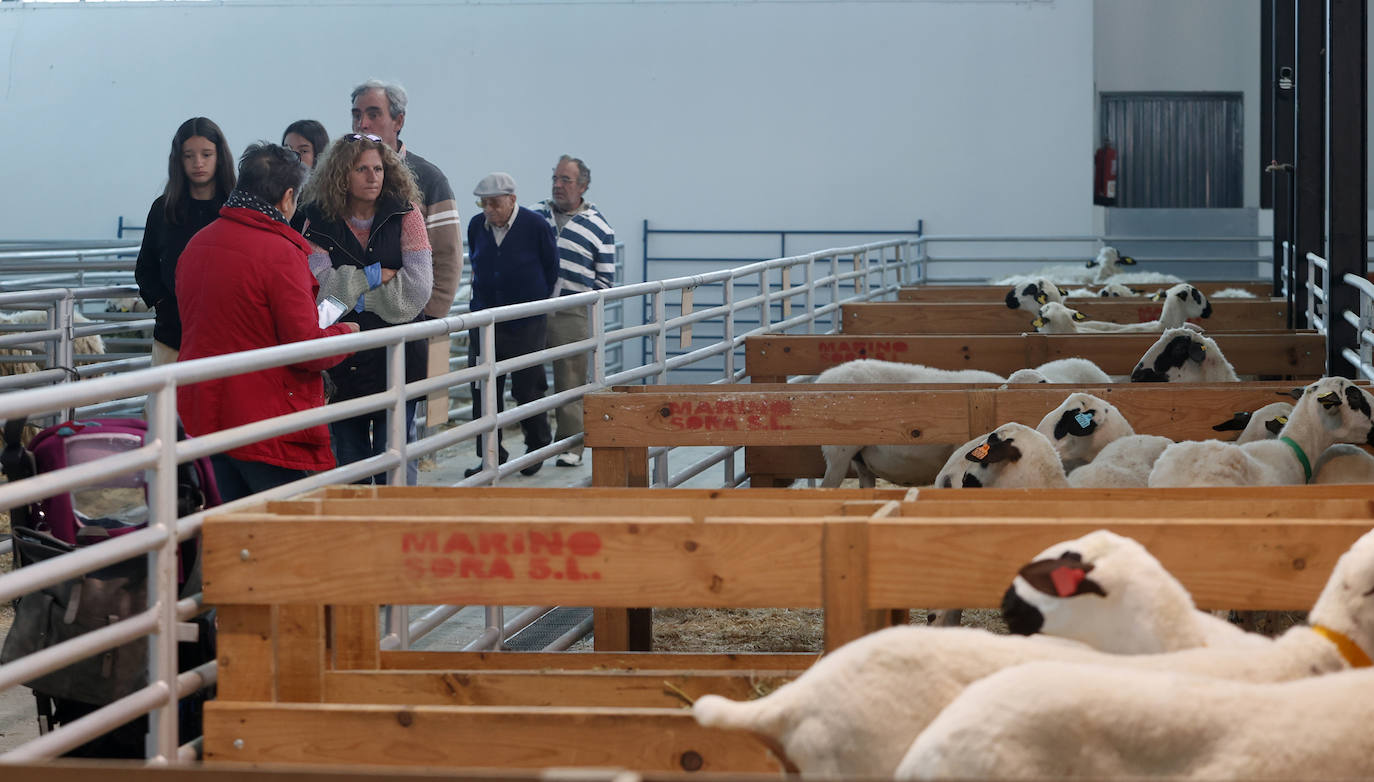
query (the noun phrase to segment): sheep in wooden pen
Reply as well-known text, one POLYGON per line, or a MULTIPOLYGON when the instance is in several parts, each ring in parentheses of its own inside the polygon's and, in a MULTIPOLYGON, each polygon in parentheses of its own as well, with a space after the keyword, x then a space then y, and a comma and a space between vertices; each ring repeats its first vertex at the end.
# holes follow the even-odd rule
MULTIPOLYGON (((929 485, 954 447, 948 445, 822 445, 822 451, 827 465, 821 486, 827 488, 840 487, 852 464, 858 475, 860 486, 866 488, 875 486, 877 477, 901 485, 929 485)), ((908 364, 870 359, 858 359, 823 370, 814 381, 818 383, 1003 383, 1001 375, 979 370, 943 370, 916 364, 908 364)))
POLYGON ((1241 434, 1232 443, 1243 444, 1254 441, 1275 438, 1287 422, 1294 405, 1289 402, 1275 402, 1253 411, 1245 411, 1234 413, 1233 418, 1213 426, 1213 431, 1231 431, 1240 430, 1241 434))
POLYGON ((1012 422, 1001 425, 985 435, 977 437, 954 450, 935 477, 934 485, 940 488, 1068 488, 1068 484, 1059 454, 1052 442, 1037 430, 1019 423, 1012 422))
POLYGON ((1262 645, 1272 642, 1265 636, 1247 632, 1209 612, 1197 610, 1190 594, 1143 545, 1133 539, 1105 530, 1098 530, 1079 538, 1050 546, 1019 570, 1003 597, 1002 614, 1011 632, 1023 635, 1039 633, 1076 640, 1103 651, 1124 654, 1153 653, 1206 646, 1262 645))
POLYGON ((1174 443, 1168 438, 1156 435, 1134 434, 1116 439, 1106 445, 1092 461, 1070 471, 1067 476, 1068 485, 1073 488, 1145 488, 1154 465, 1165 449, 1174 443))
POLYGON ((1374 483, 1374 457, 1360 447, 1350 444, 1335 444, 1324 450, 1313 467, 1313 476, 1310 482, 1316 484, 1355 484, 1374 483))
POLYGON ((1152 346, 1148 348, 1130 375, 1130 382, 1174 382, 1193 383, 1238 381, 1239 377, 1214 341, 1191 328, 1181 327, 1166 330, 1152 346))
POLYGON ((1013 286, 1006 294, 1005 301, 1008 308, 1035 311, 1042 305, 1050 301, 1063 302, 1064 294, 1058 286, 1047 278, 1035 277, 1026 280, 1013 286))
MULTIPOLYGON (((32 326, 46 328, 49 321, 49 313, 44 310, 23 310, 0 313, 0 324, 32 326)), ((99 334, 75 337, 72 347, 74 355, 102 355, 106 352, 103 339, 99 334)), ((36 373, 44 368, 34 362, 0 362, 0 376, 36 373)), ((19 356, 31 356, 35 352, 28 348, 14 347, 0 348, 0 355, 19 356)), ((92 322, 81 313, 74 313, 74 323, 82 324, 92 322)))
POLYGON ((1071 357, 1049 361, 1034 368, 1019 369, 1009 375, 1004 386, 1019 383, 1048 383, 1085 385, 1109 384, 1115 381, 1093 361, 1083 358, 1071 357))
POLYGON ((1211 317, 1212 309, 1205 296, 1193 286, 1183 283, 1172 287, 1167 291, 1160 317, 1151 321, 1136 323, 1117 323, 1088 319, 1076 310, 1050 302, 1041 306, 1038 317, 1032 323, 1033 328, 1039 333, 1136 333, 1159 332, 1183 326, 1188 323, 1189 319, 1211 317))
POLYGON ((1259 440, 1241 445, 1214 440, 1181 442, 1165 448, 1148 478, 1150 487, 1287 485, 1307 483, 1313 476, 1311 460, 1336 443, 1374 444, 1374 420, 1371 416, 1372 395, 1345 378, 1327 376, 1304 388, 1277 440, 1259 440))
MULTIPOLYGON (((970 684, 1003 669, 1028 662, 1048 660, 1113 665, 1123 668, 1181 672, 1253 682, 1278 682, 1349 669, 1374 643, 1374 533, 1365 535, 1341 558, 1310 614, 1313 627, 1294 627, 1268 644, 1195 648, 1158 654, 1113 655, 1074 641, 1043 636, 1003 636, 972 628, 893 627, 863 636, 822 657, 799 677, 757 700, 737 702, 712 694, 696 700, 693 715, 702 726, 749 731, 766 737, 806 776, 890 777, 897 771, 903 755, 930 722, 970 684)), ((1146 634, 1144 622, 1123 622, 1136 633, 1146 634)))
POLYGON ((1185 673, 1127 670, 1109 665, 1036 662, 1003 670, 969 686, 917 738, 895 774, 900 780, 1118 778, 1331 780, 1367 777, 1374 748, 1374 672, 1363 669, 1276 683, 1253 683, 1185 673))
POLYGON ((1045 415, 1035 429, 1050 440, 1059 455, 1064 471, 1071 471, 1090 462, 1112 441, 1135 434, 1134 430, 1116 406, 1091 394, 1077 392, 1071 394, 1057 407, 1045 415))

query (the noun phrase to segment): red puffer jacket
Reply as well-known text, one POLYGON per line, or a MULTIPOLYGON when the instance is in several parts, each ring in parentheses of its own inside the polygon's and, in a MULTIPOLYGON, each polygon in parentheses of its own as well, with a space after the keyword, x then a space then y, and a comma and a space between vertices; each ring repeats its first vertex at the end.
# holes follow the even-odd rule
MULTIPOLYGON (((294 229, 252 209, 224 207, 218 218, 192 238, 179 260, 176 275, 176 290, 183 327, 180 362, 351 332, 345 323, 319 329, 315 298, 319 287, 307 264, 308 243, 294 229)), ((176 405, 188 435, 202 435, 324 404, 321 371, 348 357, 344 354, 299 364, 284 366, 192 384, 178 389, 176 405)), ((333 468, 328 427, 320 425, 227 451, 232 458, 312 471, 333 468)))

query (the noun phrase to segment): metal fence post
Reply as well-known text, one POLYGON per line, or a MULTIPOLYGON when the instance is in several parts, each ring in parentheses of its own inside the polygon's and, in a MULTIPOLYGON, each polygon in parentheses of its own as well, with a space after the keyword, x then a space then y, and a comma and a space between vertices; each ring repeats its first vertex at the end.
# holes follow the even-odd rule
POLYGON ((169 377, 163 386, 149 396, 147 438, 159 445, 157 465, 151 476, 147 474, 149 526, 165 534, 161 546, 148 554, 148 605, 158 612, 157 635, 148 642, 148 681, 159 688, 167 700, 150 712, 146 756, 161 766, 177 759, 178 737, 177 656, 177 454, 177 423, 175 382, 169 377))

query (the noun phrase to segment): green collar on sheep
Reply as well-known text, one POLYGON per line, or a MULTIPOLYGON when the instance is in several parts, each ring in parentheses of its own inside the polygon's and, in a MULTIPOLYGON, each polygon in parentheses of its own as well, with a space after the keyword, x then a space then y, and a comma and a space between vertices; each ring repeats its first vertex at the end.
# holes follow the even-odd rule
POLYGON ((1312 470, 1310 462, 1307 456, 1301 447, 1294 440, 1287 436, 1283 436, 1278 439, 1287 445, 1292 449, 1303 468, 1306 482, 1310 482, 1312 475, 1312 470))

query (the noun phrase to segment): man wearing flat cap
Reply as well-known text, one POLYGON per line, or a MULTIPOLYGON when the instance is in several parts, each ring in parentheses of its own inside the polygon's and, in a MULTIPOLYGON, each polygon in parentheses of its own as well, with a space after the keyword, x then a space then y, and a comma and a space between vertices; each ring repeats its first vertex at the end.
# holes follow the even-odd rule
MULTIPOLYGON (((472 311, 544 299, 550 297, 558 280, 558 264, 554 232, 548 222, 533 212, 517 205, 515 181, 508 173, 495 172, 484 177, 473 191, 483 212, 469 221, 467 235, 471 267, 472 311)), ((495 330, 495 359, 501 361, 546 348, 546 316, 540 315, 497 323, 495 330)), ((512 397, 521 405, 542 398, 548 388, 543 365, 536 365, 511 372, 512 397)), ((553 438, 546 414, 539 413, 520 421, 528 453, 548 445, 553 438)), ((481 348, 480 334, 475 328, 469 332, 469 366, 476 365, 481 348)), ((482 416, 482 393, 474 382, 472 391, 474 418, 482 416)), ((496 377, 496 410, 502 411, 505 375, 496 377)), ((521 474, 534 475, 542 466, 542 461, 521 469, 521 474)), ((501 443, 498 429, 499 461, 506 462, 508 455, 501 443)), ((479 436, 477 443, 479 458, 484 452, 484 438, 479 436)), ((464 472, 469 477, 481 471, 480 465, 464 472)))

